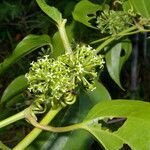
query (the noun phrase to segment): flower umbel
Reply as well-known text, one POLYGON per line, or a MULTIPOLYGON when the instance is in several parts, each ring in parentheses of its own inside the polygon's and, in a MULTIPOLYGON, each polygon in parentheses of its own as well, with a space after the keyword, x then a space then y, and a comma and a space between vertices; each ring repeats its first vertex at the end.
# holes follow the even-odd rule
POLYGON ((114 35, 126 29, 130 26, 131 26, 132 22, 132 20, 130 16, 127 12, 122 11, 106 10, 105 11, 101 13, 101 15, 97 18, 97 22, 95 23, 99 24, 97 26, 101 31, 103 33, 110 34, 114 34, 114 35))
POLYGON ((87 90, 94 90, 94 81, 97 76, 96 68, 102 69, 104 63, 103 58, 101 55, 97 55, 96 51, 89 46, 79 46, 79 44, 76 48, 72 57, 71 58, 69 54, 65 54, 60 56, 55 59, 51 58, 47 55, 46 55, 42 58, 38 59, 37 62, 33 62, 31 63, 31 67, 29 73, 26 74, 26 78, 28 79, 29 85, 28 89, 31 92, 38 98, 36 99, 41 99, 42 101, 47 103, 51 103, 52 107, 57 107, 60 105, 64 106, 72 104, 76 101, 76 94, 75 94, 78 89, 79 85, 81 85, 87 90))

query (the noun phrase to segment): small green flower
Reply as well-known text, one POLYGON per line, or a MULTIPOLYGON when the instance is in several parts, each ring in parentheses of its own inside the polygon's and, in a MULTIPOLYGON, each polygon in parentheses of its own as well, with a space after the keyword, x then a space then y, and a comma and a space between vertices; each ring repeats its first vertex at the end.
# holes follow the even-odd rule
POLYGON ((31 93, 35 94, 38 100, 41 99, 40 102, 42 101, 47 103, 51 103, 52 107, 57 107, 60 105, 64 106, 73 104, 76 100, 76 94, 75 94, 78 89, 79 85, 81 85, 87 90, 91 90, 91 91, 95 89, 94 82, 94 81, 97 76, 96 68, 102 69, 104 63, 103 58, 101 55, 97 55, 96 51, 89 46, 79 46, 79 44, 76 48, 72 57, 71 58, 69 54, 60 55, 62 56, 57 57, 57 59, 53 59, 46 55, 42 58, 38 58, 37 62, 33 62, 31 63, 31 67, 29 73, 26 74, 26 78, 27 78, 29 83, 29 87, 28 88, 31 93))
POLYGON ((106 11, 105 9, 105 11, 101 13, 101 15, 97 18, 97 22, 95 23, 99 24, 97 26, 101 31, 101 33, 112 34, 114 35, 117 34, 122 31, 126 29, 130 26, 131 26, 132 22, 132 20, 130 16, 129 16, 127 12, 121 11, 108 10, 106 11))

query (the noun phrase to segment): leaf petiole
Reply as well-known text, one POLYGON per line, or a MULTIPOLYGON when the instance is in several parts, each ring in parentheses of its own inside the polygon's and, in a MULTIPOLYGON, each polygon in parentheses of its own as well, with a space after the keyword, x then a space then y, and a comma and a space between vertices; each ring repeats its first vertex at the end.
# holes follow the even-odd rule
POLYGON ((61 132, 66 132, 74 130, 81 128, 82 128, 82 123, 80 123, 64 127, 58 127, 48 126, 37 122, 35 118, 29 113, 26 113, 25 116, 26 119, 34 126, 40 129, 53 132, 58 132, 56 133, 61 132))

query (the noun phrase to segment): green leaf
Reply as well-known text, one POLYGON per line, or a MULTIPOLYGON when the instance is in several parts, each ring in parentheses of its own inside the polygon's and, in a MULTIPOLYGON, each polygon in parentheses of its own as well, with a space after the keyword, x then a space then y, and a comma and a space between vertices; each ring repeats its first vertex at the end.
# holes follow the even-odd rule
POLYGON ((0 64, 0 75, 4 73, 9 67, 21 58, 30 53, 34 50, 45 45, 50 45, 50 43, 51 41, 49 36, 47 35, 29 35, 25 37, 17 46, 13 52, 12 55, 11 55, 7 58, 0 64))
POLYGON ((113 100, 113 101, 101 103, 98 104, 92 108, 83 123, 84 123, 83 128, 87 130, 96 137, 98 141, 102 144, 105 149, 110 150, 117 150, 122 149, 125 144, 133 150, 149 150, 150 148, 150 143, 149 145, 150 137, 150 104, 146 102, 130 100, 113 100), (116 130, 112 130, 113 123, 108 122, 113 120, 112 119, 114 118, 125 118, 124 122, 120 123, 120 124, 116 130))
POLYGON ((102 103, 102 101, 111 100, 111 97, 109 93, 105 87, 99 82, 96 80, 95 83, 96 89, 93 91, 91 91, 87 92, 87 96, 92 100, 95 102, 97 102, 101 101, 102 103))
POLYGON ((149 19, 150 19, 150 11, 149 7, 150 5, 150 1, 148 0, 129 0, 129 1, 133 7, 137 12, 138 13, 142 15, 142 17, 149 19))
POLYGON ((58 11, 59 10, 54 7, 47 5, 45 1, 43 0, 36 0, 36 2, 37 2, 39 6, 42 10, 44 12, 54 21, 58 24, 60 24, 62 21, 62 14, 58 11))
MULTIPOLYGON (((85 92, 84 94, 83 90, 80 96, 79 107, 79 112, 78 112, 76 117, 75 119, 76 121, 78 117, 78 122, 83 120, 85 117, 88 111, 96 104, 103 101, 107 101, 111 100, 111 98, 108 91, 107 90, 102 84, 97 81, 96 80, 96 85, 95 83, 96 89, 92 92, 85 92)), ((81 150, 87 150, 92 143, 94 141, 91 138, 90 134, 87 133, 87 132, 80 130, 78 131, 77 131, 70 133, 66 142, 62 150, 70 150, 70 147, 76 147, 77 150, 83 149, 81 150), (74 142, 75 141, 77 142, 74 142)))
POLYGON ((31 101, 27 100, 27 98, 23 92, 25 91, 23 90, 21 91, 17 94, 17 95, 12 97, 11 99, 7 100, 7 102, 5 106, 6 108, 21 107, 26 106, 32 103, 31 101))
MULTIPOLYGON (((56 140, 52 148, 50 149, 53 150, 73 150, 73 148, 76 148, 76 150, 85 150, 89 149, 90 145, 93 143, 93 139, 92 139, 90 134, 86 131, 83 130, 80 130, 72 132, 67 135, 67 134, 58 138, 57 141, 56 140)), ((48 148, 47 150, 49 150, 48 148)))
POLYGON ((121 70, 124 64, 129 57, 131 53, 132 49, 132 46, 130 41, 128 40, 122 42, 117 44, 110 49, 111 50, 107 52, 105 56, 106 60, 106 65, 109 73, 111 77, 122 90, 123 88, 120 82, 120 76, 121 70))
MULTIPOLYGON (((79 109, 74 119, 78 122, 82 121, 85 117, 87 113, 93 106, 99 102, 105 101, 109 101, 111 98, 108 91, 107 90, 102 84, 97 81, 96 82, 96 89, 92 92, 86 92, 82 91, 79 98, 79 109)), ((81 130, 77 131, 69 133, 68 137, 66 138, 66 136, 64 137, 63 138, 67 139, 62 149, 57 149, 60 150, 70 150, 70 147, 76 147, 77 150, 83 149, 81 150, 87 150, 92 143, 94 141, 91 138, 90 134, 89 134, 86 132, 81 130), (77 142, 74 142, 75 141, 77 142)))
POLYGON ((28 84, 27 80, 24 75, 22 75, 18 77, 11 82, 5 90, 3 94, 1 99, 1 103, 4 103, 5 101, 5 103, 11 99, 15 96, 20 93, 27 88, 28 84))
POLYGON ((75 8, 73 12, 73 16, 75 20, 80 22, 89 27, 94 28, 95 28, 89 21, 96 18, 96 12, 107 8, 109 6, 105 5, 100 5, 89 2, 91 1, 85 0, 83 0, 79 2, 75 7, 75 8))

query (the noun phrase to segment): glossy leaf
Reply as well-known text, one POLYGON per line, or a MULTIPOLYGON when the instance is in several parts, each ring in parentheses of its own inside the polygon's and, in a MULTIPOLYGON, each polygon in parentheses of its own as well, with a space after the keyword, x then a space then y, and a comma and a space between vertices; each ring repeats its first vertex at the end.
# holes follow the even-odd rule
POLYGON ((110 100, 111 100, 111 97, 109 93, 106 88, 101 84, 103 83, 101 83, 96 80, 95 83, 96 89, 93 91, 91 91, 87 92, 87 96, 92 100, 95 102, 103 101, 110 100))
POLYGON ((129 1, 133 7, 136 11, 138 13, 142 15, 142 17, 149 19, 150 19, 150 11, 149 7, 150 5, 150 1, 148 0, 129 0, 129 1))
POLYGON ((6 70, 7 69, 13 64, 21 58, 30 53, 34 50, 45 45, 50 45, 50 43, 51 41, 49 36, 47 35, 29 35, 25 37, 17 46, 13 52, 12 55, 11 55, 7 58, 0 64, 0 75, 4 73, 6 70))
POLYGON ((28 84, 27 80, 24 75, 22 75, 18 77, 11 82, 5 90, 3 94, 1 99, 1 103, 7 102, 8 101, 18 94, 20 93, 27 88, 28 84))
POLYGON ((113 101, 101 103, 98 104, 92 108, 84 121, 84 128, 87 130, 96 137, 98 141, 102 144, 105 149, 110 150, 117 150, 121 149, 125 144, 133 150, 146 150, 150 149, 150 143, 149 145, 150 137, 150 104, 146 102, 141 101, 127 100, 113 100, 113 101), (107 125, 112 126, 114 122, 110 123, 108 122, 114 118, 125 118, 126 120, 121 124, 117 130, 114 131, 107 125))
POLYGON ((24 89, 20 91, 17 95, 12 97, 12 98, 7 100, 6 102, 7 102, 5 106, 6 108, 10 108, 17 107, 15 108, 19 107, 17 108, 21 107, 26 106, 32 103, 32 101, 31 100, 27 100, 27 98, 23 92, 24 92, 24 89))
POLYGON ((109 73, 112 79, 116 82, 119 87, 123 89, 123 88, 120 82, 120 76, 121 70, 123 66, 123 65, 129 57, 131 53, 132 49, 132 46, 130 41, 129 40, 119 43, 112 47, 110 51, 106 53, 105 57, 106 59, 106 65, 109 73))
POLYGON ((102 5, 95 4, 87 0, 83 0, 81 1, 76 5, 74 10, 73 12, 73 16, 75 20, 80 22, 89 27, 95 28, 89 21, 96 18, 96 12, 107 8, 109 6, 105 5, 104 6, 102 5))
MULTIPOLYGON (((80 95, 79 108, 77 115, 75 119, 77 121, 78 119, 78 122, 82 121, 85 117, 87 113, 96 103, 104 101, 109 101, 111 98, 107 90, 102 84, 97 81, 96 82, 96 88, 93 92, 89 92, 85 93, 84 92, 80 95)), ((76 147, 76 149, 78 149, 87 150, 92 143, 93 142, 91 138, 90 134, 87 133, 87 132, 80 130, 81 131, 77 131, 69 133, 68 139, 67 136, 63 137, 66 142, 65 143, 62 149, 57 149, 60 150, 70 150, 70 147, 76 147), (75 141, 77 142, 74 142, 75 141)), ((57 145, 59 144, 55 144, 55 146, 57 145)))
POLYGON ((54 7, 47 5, 45 1, 43 0, 36 0, 36 2, 37 2, 39 6, 42 10, 44 12, 54 21, 58 24, 62 22, 62 15, 59 11, 59 10, 54 7))

